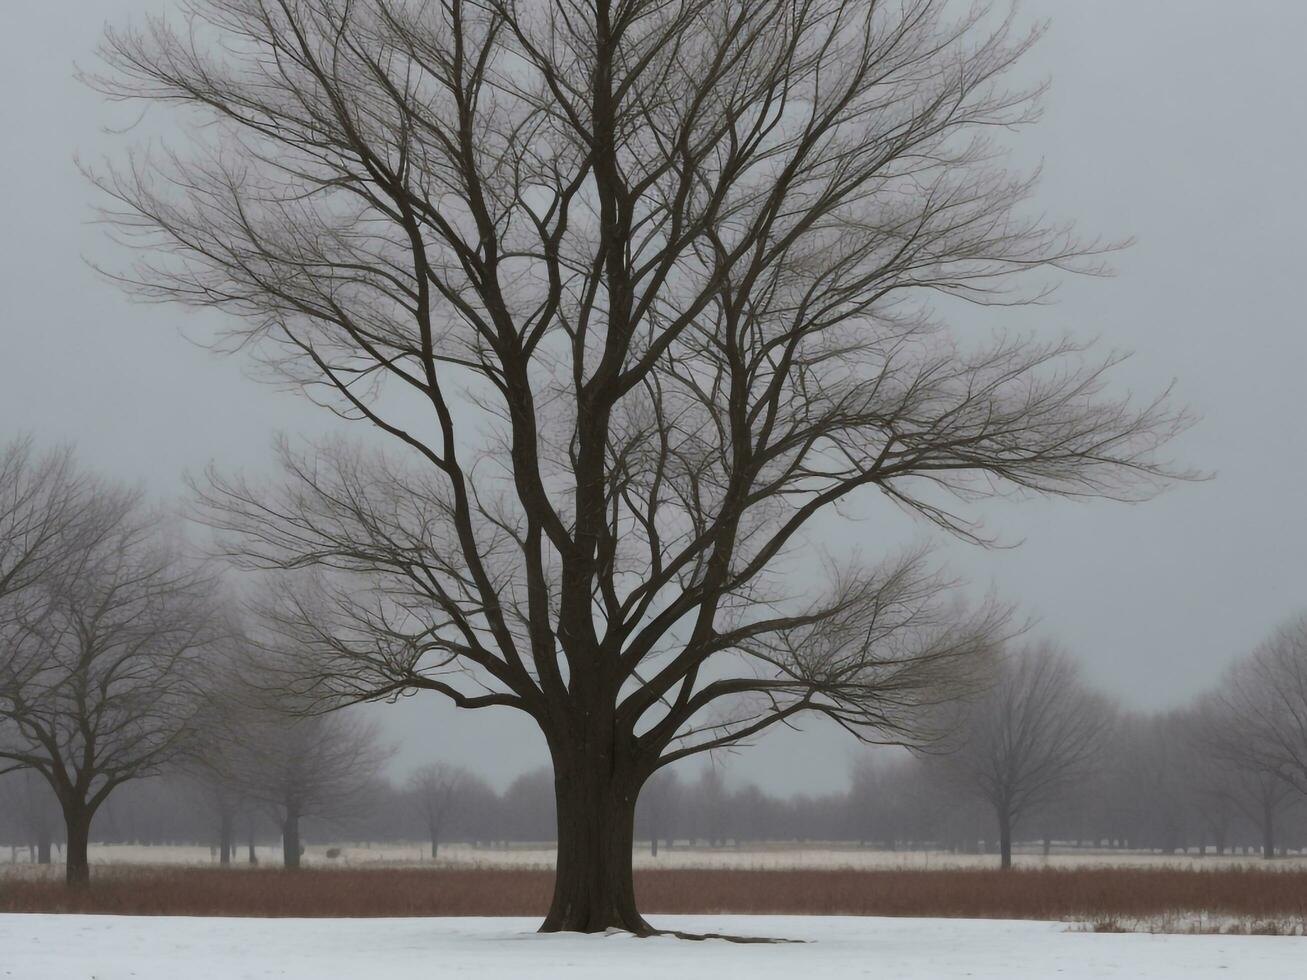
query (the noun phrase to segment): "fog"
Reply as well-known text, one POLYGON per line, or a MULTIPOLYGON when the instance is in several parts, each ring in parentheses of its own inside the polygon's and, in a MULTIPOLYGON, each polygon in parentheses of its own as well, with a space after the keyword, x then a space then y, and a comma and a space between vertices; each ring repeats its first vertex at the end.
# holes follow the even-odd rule
MULTIPOLYGON (((978 331, 999 324, 1069 330, 1136 353, 1115 380, 1149 394, 1174 381, 1177 400, 1193 407, 1201 422, 1170 446, 1170 456, 1213 475, 1140 505, 1023 500, 986 505, 987 526, 1002 547, 984 550, 936 537, 940 556, 979 593, 990 591, 1017 604, 1035 634, 1057 641, 1078 658, 1089 681, 1129 707, 1152 710, 1180 704, 1213 685, 1223 670, 1307 602, 1307 513, 1301 504, 1307 459, 1301 374, 1307 353, 1297 291, 1307 204, 1300 173, 1307 146, 1300 101, 1307 86, 1307 6, 1288 0, 1232 8, 1207 1, 1047 3, 1052 25, 1022 70, 1052 82, 1042 123, 1010 139, 1020 162, 1044 165, 1038 200, 1054 215, 1076 218, 1085 233, 1138 239, 1114 260, 1115 278, 1068 280, 1050 307, 973 313, 978 331)), ((103 23, 171 5, 108 0, 97 4, 10 4, 0 40, 0 71, 6 93, 0 116, 9 150, 0 161, 5 221, 0 268, 0 438, 30 430, 44 445, 71 441, 86 464, 163 496, 180 494, 182 474, 210 463, 256 471, 268 465, 273 433, 321 434, 330 416, 296 396, 251 380, 241 358, 220 358, 183 339, 205 333, 199 316, 130 302, 88 263, 115 255, 104 229, 90 223, 94 194, 75 166, 75 154, 91 163, 117 141, 101 127, 131 125, 137 111, 108 105, 74 79, 73 62, 90 65, 103 23)), ((503 709, 459 713, 432 696, 367 709, 398 749, 390 766, 398 774, 436 756, 476 770, 499 789, 547 760, 532 722, 503 709)), ((732 776, 776 793, 844 790, 857 748, 848 736, 811 724, 725 758, 732 776)), ((888 508, 865 515, 852 532, 873 544, 933 536, 888 508)), ((356 425, 355 437, 377 439, 356 425)))

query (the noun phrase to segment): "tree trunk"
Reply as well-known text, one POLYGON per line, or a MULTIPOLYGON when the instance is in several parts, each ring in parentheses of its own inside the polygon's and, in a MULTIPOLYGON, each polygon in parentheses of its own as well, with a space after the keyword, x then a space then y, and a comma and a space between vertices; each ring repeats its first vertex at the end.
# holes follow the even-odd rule
POLYGON ((1004 870, 1010 869, 1012 865, 1012 838, 1010 814, 1001 809, 998 814, 999 834, 1000 868, 1004 870))
POLYGON ((657 834, 655 833, 651 835, 650 844, 650 853, 652 858, 657 858, 658 854, 658 848, 659 846, 657 834))
POLYGON ((1273 808, 1264 805, 1262 824, 1262 839, 1263 859, 1270 860, 1275 857, 1274 842, 1274 829, 1273 808))
POLYGON ((42 823, 38 830, 37 847, 37 859, 39 864, 46 865, 51 864, 52 836, 48 825, 42 823))
POLYGON ((296 808, 288 808, 285 820, 283 824, 283 866, 289 870, 297 870, 300 866, 300 850, 299 814, 296 808))
POLYGON ((562 764, 555 760, 558 845, 554 895, 541 932, 571 931, 593 933, 615 928, 644 935, 653 931, 636 909, 632 867, 635 807, 639 786, 635 779, 615 779, 595 754, 579 751, 562 764))
POLYGON ((220 813, 219 834, 219 861, 221 866, 229 866, 232 858, 234 829, 233 815, 225 809, 220 813))
POLYGON ((67 846, 66 851, 66 884, 71 887, 86 886, 89 882, 89 869, 88 852, 91 817, 84 806, 76 805, 64 808, 67 846))
POLYGON ((429 831, 431 847, 431 857, 434 861, 438 856, 439 834, 438 827, 434 823, 429 826, 429 831))

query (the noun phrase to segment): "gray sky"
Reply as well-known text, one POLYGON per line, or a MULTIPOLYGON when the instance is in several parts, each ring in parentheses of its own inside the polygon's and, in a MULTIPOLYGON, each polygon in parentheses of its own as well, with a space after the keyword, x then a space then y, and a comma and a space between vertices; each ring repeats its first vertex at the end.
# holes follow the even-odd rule
MULTIPOLYGON (((1150 504, 1003 502, 987 508, 991 529, 1017 548, 991 552, 940 543, 951 567, 1038 618, 1037 631, 1074 651, 1092 680, 1133 708, 1170 707, 1214 683, 1225 666, 1287 616, 1307 607, 1307 430, 1302 421, 1307 344, 1300 306, 1307 196, 1304 190, 1307 5, 1297 0, 1255 0, 1236 6, 1212 0, 1047 0, 1038 6, 1053 22, 1025 71, 1053 79, 1043 122, 1017 138, 1019 159, 1045 163, 1040 199, 1054 215, 1076 217, 1085 232, 1138 237, 1138 244, 1116 260, 1117 278, 1068 282, 1053 308, 1012 314, 1013 323, 1100 337, 1104 346, 1136 351, 1117 381, 1147 395, 1176 378, 1178 397, 1203 417, 1173 448, 1177 459, 1218 474, 1211 482, 1178 487, 1150 504)), ((88 224, 92 194, 72 163, 75 152, 91 161, 111 143, 100 127, 123 118, 73 79, 73 61, 88 62, 104 22, 170 6, 165 0, 21 0, 6 5, 0 43, 3 221, 0 243, 0 439, 31 429, 45 442, 74 441, 86 463, 164 494, 177 492, 181 472, 215 461, 257 469, 268 461, 272 432, 315 433, 327 424, 320 409, 245 378, 240 360, 218 359, 181 338, 201 325, 193 314, 131 303, 87 267, 82 257, 112 255, 102 229, 88 224)), ((399 769, 436 756, 478 767, 498 786, 546 759, 529 723, 506 713, 456 713, 430 698, 376 711, 400 749, 399 769)), ((824 791, 842 786, 854 746, 835 732, 778 735, 725 761, 730 772, 776 790, 824 791)))

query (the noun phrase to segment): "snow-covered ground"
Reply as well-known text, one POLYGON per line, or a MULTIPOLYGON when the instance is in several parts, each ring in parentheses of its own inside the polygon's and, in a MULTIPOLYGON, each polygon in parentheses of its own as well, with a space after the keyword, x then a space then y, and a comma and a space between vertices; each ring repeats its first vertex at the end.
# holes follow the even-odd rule
MULTIPOLYGON (((867 848, 831 846, 769 845, 738 848, 676 847, 670 850, 663 848, 655 859, 644 846, 635 853, 636 868, 910 869, 991 868, 997 864, 996 855, 911 851, 883 851, 867 848)), ((1293 855, 1267 862, 1254 855, 1179 854, 1084 850, 1055 852, 1046 858, 1036 850, 1014 855, 1017 867, 1146 867, 1217 868, 1243 865, 1284 870, 1307 868, 1307 856, 1293 855)), ((427 845, 417 842, 406 844, 317 844, 307 847, 304 863, 314 866, 363 865, 432 866, 427 845), (326 857, 328 847, 341 849, 337 858, 326 857)), ((498 848, 453 844, 441 847, 438 866, 552 868, 555 856, 553 847, 525 846, 498 848)), ((89 858, 95 864, 216 864, 216 856, 205 846, 91 845, 89 858)), ((0 876, 27 867, 28 850, 6 851, 0 851, 0 876)), ((277 865, 282 860, 279 846, 259 846, 256 854, 261 865, 277 865)), ((237 854, 237 864, 244 864, 247 851, 242 847, 237 854)))
POLYGON ((338 920, 127 917, 56 915, 0 915, 0 977, 22 980, 217 980, 365 978, 400 980, 463 977, 485 980, 607 980, 612 977, 643 978, 782 980, 868 976, 888 980, 946 980, 950 978, 1155 978, 1159 980, 1198 980, 1209 977, 1301 980, 1307 960, 1307 939, 1273 937, 1102 934, 1068 931, 1066 925, 1045 922, 827 917, 654 917, 661 928, 805 940, 794 944, 739 944, 716 940, 694 942, 676 939, 534 934, 537 920, 504 918, 338 920))

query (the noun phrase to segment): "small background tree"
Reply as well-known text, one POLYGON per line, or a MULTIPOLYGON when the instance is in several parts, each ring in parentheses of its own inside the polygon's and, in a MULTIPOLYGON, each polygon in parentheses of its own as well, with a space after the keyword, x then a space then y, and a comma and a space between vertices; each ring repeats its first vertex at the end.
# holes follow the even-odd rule
POLYGON ((1056 801, 1059 795, 1090 774, 1101 761, 1100 755, 1113 723, 1113 709, 1104 697, 1086 688, 1072 659, 1048 647, 1033 647, 1010 656, 1000 666, 992 688, 968 707, 956 736, 960 745, 952 759, 957 776, 992 808, 998 830, 1001 868, 1011 868, 1013 832, 1023 819, 1056 801))
POLYGON ((345 715, 287 716, 265 711, 248 721, 233 754, 230 771, 244 796, 263 806, 281 830, 284 868, 294 871, 300 867, 302 851, 301 822, 312 816, 341 824, 365 811, 369 793, 388 753, 378 742, 375 728, 345 715))
POLYGON ((442 763, 434 763, 422 767, 412 774, 407 783, 408 794, 427 832, 430 843, 430 855, 433 860, 438 857, 439 841, 451 823, 462 815, 463 807, 479 794, 475 792, 476 777, 466 769, 442 763))

